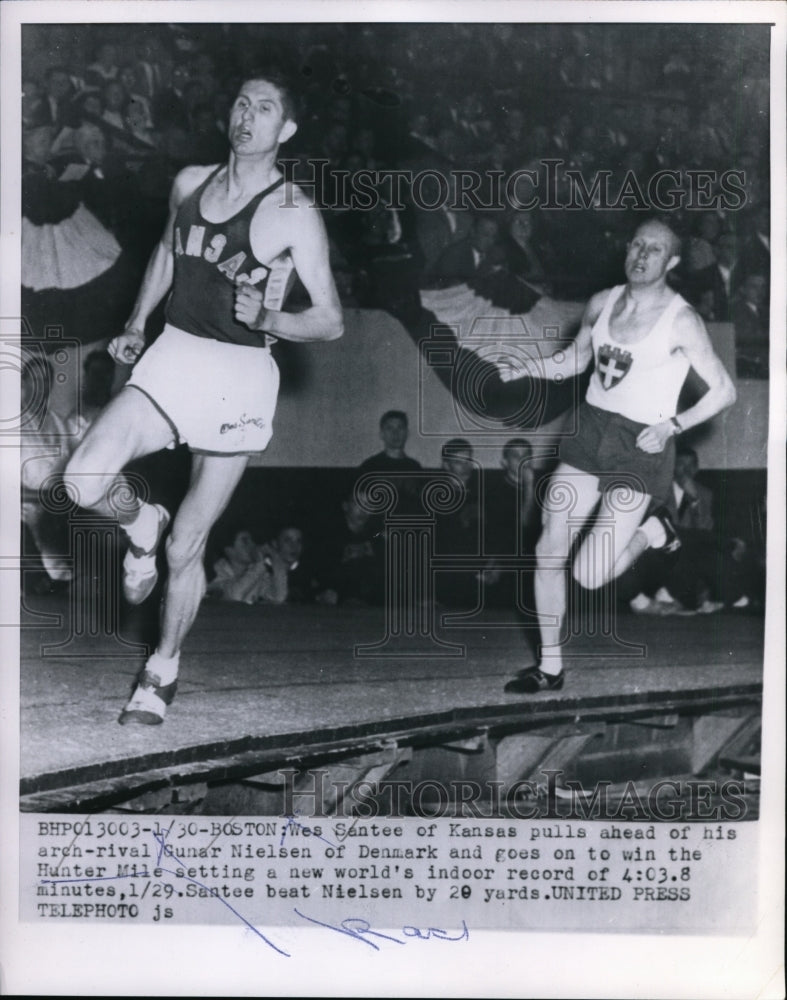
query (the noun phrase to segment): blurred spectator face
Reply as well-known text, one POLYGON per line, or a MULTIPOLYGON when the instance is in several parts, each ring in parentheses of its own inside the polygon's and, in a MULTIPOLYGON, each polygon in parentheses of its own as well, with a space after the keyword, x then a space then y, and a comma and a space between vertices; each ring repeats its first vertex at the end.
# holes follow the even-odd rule
POLYGON ((122 84, 113 80, 105 86, 103 93, 104 103, 107 110, 113 112, 120 112, 126 100, 126 93, 122 84))
POLYGON ((255 561, 257 556, 257 546, 249 531, 244 530, 239 532, 236 536, 233 545, 236 550, 250 562, 255 561))
POLYGON ((389 417, 382 425, 380 429, 380 436, 386 448, 394 449, 403 449, 407 441, 409 432, 407 423, 399 417, 389 417))
POLYGON ((528 467, 532 460, 532 449, 523 445, 517 445, 504 450, 502 461, 502 466, 506 474, 506 477, 513 482, 517 482, 526 468, 528 467))
POLYGON ((534 226, 533 221, 529 213, 524 212, 517 212, 511 219, 509 226, 509 234, 520 246, 524 247, 528 246, 533 236, 534 226))
POLYGON ((765 305, 766 300, 767 284, 766 279, 763 275, 757 274, 751 274, 746 279, 742 287, 742 293, 744 298, 759 309, 765 305))
POLYGON ((700 217, 699 226, 699 234, 701 238, 711 243, 715 242, 719 235, 721 228, 721 220, 713 213, 705 213, 700 217))
POLYGON ((471 450, 460 450, 456 449, 442 456, 442 466, 443 470, 455 476, 465 485, 469 482, 473 472, 473 464, 471 458, 471 450))
POLYGON ((103 66, 103 67, 110 68, 116 64, 117 58, 117 49, 113 44, 107 43, 100 47, 98 54, 97 62, 103 66))
POLYGON ((473 247, 483 254, 488 252, 497 242, 499 237, 498 222, 492 218, 481 217, 475 221, 473 232, 473 247))
POLYGON ((355 534, 359 534, 366 526, 369 520, 369 515, 366 511, 362 509, 354 498, 349 498, 342 503, 342 508, 346 524, 349 530, 355 534))
POLYGON ((147 120, 144 108, 140 102, 132 99, 127 103, 124 119, 127 128, 131 131, 141 131, 145 129, 147 120))
POLYGON ((77 131, 75 138, 76 147, 85 162, 100 166, 106 160, 107 146, 103 131, 95 125, 84 123, 77 131))
POLYGON ((737 255, 737 242, 736 238, 733 234, 727 233, 721 235, 716 243, 716 254, 718 262, 726 267, 731 267, 735 262, 737 255))
POLYGON ((47 124, 26 131, 23 136, 23 155, 27 161, 41 165, 46 163, 50 154, 53 138, 53 128, 47 124))
POLYGON ((40 87, 34 80, 23 81, 22 104, 22 118, 24 120, 30 117, 35 109, 40 103, 42 97, 40 87))
POLYGON ((190 78, 189 70, 186 64, 181 63, 174 66, 172 73, 172 87, 177 91, 183 91, 190 78))
POLYGON ((47 92, 58 102, 68 97, 72 90, 71 82, 67 73, 63 70, 53 70, 49 75, 47 79, 47 92))
POLYGON ((136 72, 132 66, 126 65, 120 70, 119 79, 129 94, 134 92, 137 88, 137 83, 136 72))
POLYGON ((303 550, 303 535, 300 529, 293 527, 288 527, 280 531, 276 537, 274 544, 285 563, 292 568, 297 564, 301 557, 303 550))
POLYGON ((84 113, 98 117, 102 115, 104 109, 101 97, 97 93, 92 93, 86 95, 82 102, 82 106, 84 113))
POLYGON ((698 471, 698 462, 695 456, 690 453, 678 453, 675 460, 675 467, 674 478, 677 483, 682 486, 686 483, 691 481, 695 478, 698 471))

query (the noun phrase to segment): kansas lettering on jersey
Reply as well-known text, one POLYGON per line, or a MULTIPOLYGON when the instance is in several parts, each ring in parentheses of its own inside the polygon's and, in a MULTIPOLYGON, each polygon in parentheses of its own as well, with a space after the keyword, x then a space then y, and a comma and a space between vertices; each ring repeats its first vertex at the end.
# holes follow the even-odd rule
POLYGON ((249 231, 252 219, 262 200, 284 182, 282 178, 255 196, 236 214, 223 222, 213 223, 203 217, 200 208, 201 197, 210 182, 222 168, 218 167, 179 207, 175 221, 173 240, 174 267, 173 288, 166 307, 166 319, 170 324, 194 335, 246 346, 267 346, 274 339, 260 332, 252 331, 234 319, 235 288, 243 281, 263 290, 265 308, 281 309, 294 276, 294 267, 289 253, 284 253, 268 266, 257 261, 250 246, 249 231))

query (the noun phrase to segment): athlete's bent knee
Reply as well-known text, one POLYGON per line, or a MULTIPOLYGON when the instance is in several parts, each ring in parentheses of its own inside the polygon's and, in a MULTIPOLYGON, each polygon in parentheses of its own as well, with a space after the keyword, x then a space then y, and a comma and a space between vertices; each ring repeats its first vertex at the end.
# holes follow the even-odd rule
POLYGON ((97 506, 101 503, 105 496, 107 488, 113 477, 109 477, 96 471, 99 466, 91 457, 90 450, 78 448, 69 460, 62 474, 62 479, 67 493, 72 500, 81 507, 90 508, 97 506))
POLYGON ((593 566, 591 561, 586 553, 579 553, 572 564, 572 574, 573 580, 583 588, 589 590, 596 590, 601 588, 607 581, 606 575, 602 571, 600 567, 593 566))

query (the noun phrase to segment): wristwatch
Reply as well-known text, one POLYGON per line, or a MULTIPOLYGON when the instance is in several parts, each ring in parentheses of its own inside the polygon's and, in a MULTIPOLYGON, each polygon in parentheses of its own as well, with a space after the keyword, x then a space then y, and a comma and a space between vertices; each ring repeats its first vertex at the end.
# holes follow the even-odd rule
POLYGON ((674 436, 683 432, 684 429, 675 415, 670 418, 670 422, 673 428, 674 432, 674 436))

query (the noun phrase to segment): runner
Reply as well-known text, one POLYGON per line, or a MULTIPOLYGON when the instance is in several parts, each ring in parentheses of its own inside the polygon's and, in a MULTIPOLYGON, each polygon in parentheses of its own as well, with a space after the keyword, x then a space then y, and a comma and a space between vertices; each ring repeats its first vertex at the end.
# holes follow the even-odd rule
POLYGON ((543 530, 536 548, 535 596, 541 639, 539 663, 520 672, 504 689, 513 693, 530 693, 563 687, 562 628, 566 610, 565 565, 577 534, 598 507, 597 514, 572 563, 573 578, 585 588, 597 589, 623 573, 647 547, 668 549, 680 544, 665 510, 642 520, 652 497, 661 502, 668 497, 674 470, 675 436, 704 422, 735 402, 736 392, 730 377, 714 351, 702 320, 693 308, 667 286, 667 275, 680 261, 680 240, 667 219, 652 219, 640 225, 628 247, 625 263, 626 284, 596 294, 589 302, 572 351, 557 352, 549 359, 524 365, 511 374, 561 380, 581 372, 594 360, 596 365, 577 417, 578 433, 564 443, 544 501, 543 530), (677 399, 691 365, 706 383, 708 391, 691 407, 677 416, 677 399))
POLYGON ((145 665, 132 696, 119 717, 121 723, 159 724, 175 695, 181 646, 195 618, 205 588, 204 553, 209 532, 226 506, 252 454, 263 452, 270 441, 280 375, 270 350, 277 337, 297 342, 333 340, 343 335, 342 313, 328 262, 328 243, 319 213, 297 187, 285 182, 277 166, 279 146, 297 131, 295 98, 286 78, 272 71, 251 75, 241 87, 230 113, 228 134, 231 150, 226 165, 186 167, 174 180, 166 229, 150 260, 132 313, 124 332, 110 344, 110 353, 119 363, 133 363, 143 350, 145 321, 168 292, 165 329, 135 367, 130 380, 89 431, 67 467, 66 479, 81 505, 118 519, 130 542, 123 568, 124 594, 133 605, 143 602, 153 589, 157 580, 156 549, 171 520, 168 510, 133 496, 120 471, 132 460, 183 441, 193 453, 190 487, 176 515, 166 548, 168 569, 158 646, 145 665), (298 314, 280 312, 294 270, 310 296, 311 306, 298 314))

